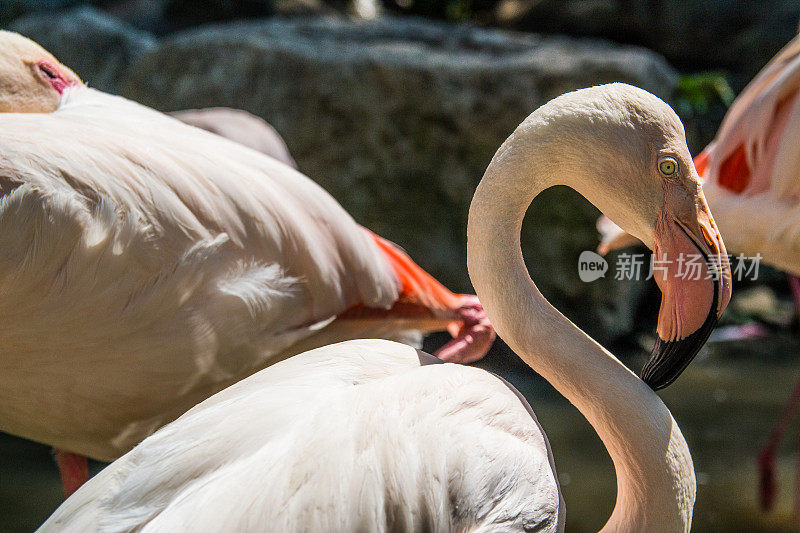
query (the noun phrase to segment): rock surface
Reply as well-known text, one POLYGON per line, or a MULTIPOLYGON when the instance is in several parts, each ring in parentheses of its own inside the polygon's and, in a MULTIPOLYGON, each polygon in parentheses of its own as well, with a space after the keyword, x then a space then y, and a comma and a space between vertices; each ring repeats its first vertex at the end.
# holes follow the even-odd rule
MULTIPOLYGON (((624 81, 668 98, 676 82, 676 74, 660 56, 642 49, 616 46, 605 42, 531 36, 410 20, 386 20, 371 24, 336 20, 272 21, 211 27, 174 35, 145 57, 123 78, 122 94, 162 110, 223 106, 244 109, 267 120, 283 135, 302 170, 330 191, 359 222, 406 247, 421 264, 455 290, 469 289, 465 265, 465 219, 474 188, 498 146, 529 113, 561 92, 605 82, 624 81)), ((556 188, 537 200, 525 228, 523 242, 528 262, 541 289, 557 303, 572 309, 571 316, 600 333, 608 330, 586 298, 601 302, 608 291, 603 281, 581 284, 576 272, 579 252, 596 247, 595 209, 571 191, 556 188)))
POLYGON ((36 41, 63 63, 73 69, 81 78, 92 86, 104 91, 115 93, 119 90, 117 82, 142 55, 156 47, 156 39, 147 33, 137 30, 115 18, 88 7, 79 7, 59 12, 34 14, 15 20, 8 29, 22 34, 36 41))
MULTIPOLYGON (((83 0, 83 3, 89 3, 137 28, 160 36, 205 24, 276 16, 285 17, 302 17, 317 16, 340 17, 344 16, 369 20, 376 18, 382 14, 381 0, 210 0, 200 2, 193 0, 93 0, 89 2, 83 0)), ((81 0, 49 0, 64 2, 81 0)))
POLYGON ((739 88, 753 77, 767 61, 797 33, 800 5, 796 0, 777 0, 770 2, 711 0, 503 0, 493 4, 493 12, 484 16, 488 23, 521 30, 608 38, 618 42, 635 43, 659 52, 683 71, 721 69, 733 71, 735 85, 739 88))
POLYGON ((83 3, 82 0, 2 0, 0 3, 0 27, 5 29, 11 21, 22 16, 38 13, 52 12, 56 10, 77 5, 83 3))

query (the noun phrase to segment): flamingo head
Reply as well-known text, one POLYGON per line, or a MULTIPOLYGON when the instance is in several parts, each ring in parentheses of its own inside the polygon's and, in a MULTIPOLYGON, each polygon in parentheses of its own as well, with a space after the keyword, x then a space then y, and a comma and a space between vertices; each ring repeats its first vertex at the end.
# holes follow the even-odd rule
POLYGON ((63 94, 68 87, 82 84, 80 78, 68 68, 60 63, 49 53, 33 41, 13 32, 0 31, 0 112, 23 112, 42 113, 51 112, 58 108, 63 94))
MULTIPOLYGON (((572 186, 580 191, 621 228, 653 250, 652 274, 662 293, 655 346, 642 372, 642 378, 654 391, 669 385, 682 373, 703 345, 730 300, 731 290, 731 270, 725 247, 704 195, 700 179, 690 156, 681 121, 668 105, 650 93, 627 85, 616 84, 585 90, 601 93, 590 108, 591 115, 561 129, 574 139, 569 155, 570 172, 578 178, 572 186)), ((643 264, 642 271, 647 274, 649 265, 643 264)))

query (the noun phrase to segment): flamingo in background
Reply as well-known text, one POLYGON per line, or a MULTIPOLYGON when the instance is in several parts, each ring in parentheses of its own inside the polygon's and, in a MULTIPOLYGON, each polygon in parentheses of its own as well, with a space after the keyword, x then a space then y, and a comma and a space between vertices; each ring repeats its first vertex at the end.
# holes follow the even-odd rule
POLYGON ((72 492, 88 478, 86 456, 109 462, 210 395, 267 366, 301 352, 336 341, 372 337, 418 342, 424 333, 447 329, 456 337, 435 353, 443 360, 464 363, 478 360, 489 348, 495 335, 476 296, 453 294, 415 264, 400 248, 357 225, 335 200, 311 180, 279 161, 130 101, 87 88, 76 75, 35 43, 16 34, 0 31, 0 193, 0 427, 2 431, 55 446, 66 493, 72 492))
POLYGON ((298 168, 282 138, 272 126, 264 120, 245 111, 227 108, 206 108, 173 112, 169 114, 184 123, 206 130, 268 155, 294 168, 298 168))
MULTIPOLYGON (((548 441, 526 400, 504 380, 477 368, 446 364, 410 347, 382 340, 358 340, 318 348, 272 366, 211 397, 153 435, 101 472, 58 508, 39 531, 89 531, 108 526, 124 531, 229 530, 327 531, 564 531, 564 506, 548 441)), ((665 103, 645 91, 621 83, 568 92, 538 109, 506 140, 491 162, 471 202, 468 227, 468 265, 474 285, 499 333, 524 361, 556 387, 585 415, 605 444, 617 470, 617 503, 603 532, 689 532, 696 489, 690 450, 668 409, 648 385, 549 304, 531 280, 522 258, 519 236, 524 214, 534 197, 547 188, 563 182, 621 220, 660 254, 694 249, 708 256, 721 277, 688 281, 671 272, 661 280, 663 295, 658 333, 671 332, 657 347, 648 381, 655 388, 669 382, 703 344, 697 341, 718 318, 730 298, 730 273, 723 243, 704 200, 678 118, 665 103)))
MULTIPOLYGON (((694 160, 710 205, 729 249, 734 253, 752 257, 760 254, 764 261, 788 273, 796 308, 800 314, 800 241, 800 97, 800 35, 791 41, 772 59, 735 100, 725 117, 715 138, 694 160)), ((798 381, 766 445, 759 455, 761 479, 760 501, 765 510, 773 507, 776 491, 774 468, 777 447, 800 403, 800 381, 798 381)), ((598 227, 603 237, 599 252, 603 253, 635 243, 636 239, 627 234, 607 218, 601 217, 598 227)), ((800 485, 794 511, 800 516, 800 485)))

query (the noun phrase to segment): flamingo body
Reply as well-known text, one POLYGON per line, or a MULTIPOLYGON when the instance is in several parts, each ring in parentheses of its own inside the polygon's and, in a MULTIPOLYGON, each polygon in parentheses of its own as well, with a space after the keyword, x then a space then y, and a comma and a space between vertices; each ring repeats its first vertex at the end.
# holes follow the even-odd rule
POLYGON ((40 531, 90 531, 261 530, 266 523, 273 531, 556 531, 564 515, 547 441, 529 407, 503 381, 479 369, 451 364, 424 364, 434 358, 403 344, 378 340, 357 340, 323 347, 285 360, 234 385, 201 403, 92 478, 46 522, 40 531))
MULTIPOLYGON (((0 178, 0 292, 0 430, 98 459, 112 460, 201 400, 261 368, 308 349, 349 338, 376 337, 418 341, 421 333, 450 327, 455 333, 465 325, 460 306, 482 313, 474 297, 454 295, 442 287, 437 294, 414 294, 404 288, 404 276, 428 276, 409 260, 404 271, 383 250, 387 244, 360 226, 325 191, 297 171, 269 157, 129 101, 78 85, 65 90, 59 109, 51 113, 1 114, 0 178), (391 310, 398 304, 406 304, 396 316, 391 310), (363 311, 348 318, 344 315, 355 308, 363 311)), ((479 334, 457 341, 456 351, 468 351, 473 359, 483 355, 494 334, 484 319, 479 334)))

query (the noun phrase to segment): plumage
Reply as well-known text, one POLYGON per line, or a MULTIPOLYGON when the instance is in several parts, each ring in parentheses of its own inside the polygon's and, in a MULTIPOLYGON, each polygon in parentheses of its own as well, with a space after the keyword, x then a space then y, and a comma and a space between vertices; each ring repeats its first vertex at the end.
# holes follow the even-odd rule
MULTIPOLYGON (((93 414, 67 416, 20 401, 19 386, 54 406, 87 405, 123 423, 127 417, 155 429, 224 384, 284 357, 295 342, 308 337, 347 308, 361 304, 388 309, 398 297, 397 279, 368 236, 323 190, 293 170, 243 148, 119 98, 84 88, 72 90, 58 111, 48 115, 0 115, 0 128, 8 132, 0 148, 0 173, 7 191, 0 208, 0 278, 2 330, 0 341, 8 369, 3 375, 1 411, 4 429, 65 448, 110 460, 142 438, 141 430, 115 428, 97 448, 79 440, 65 440, 80 417, 89 424, 93 414), (146 151, 130 144, 131 138, 150 138, 146 151), (63 390, 40 373, 66 377, 63 390), (170 410, 133 399, 155 397, 170 410), (87 395, 78 402, 70 401, 70 390, 87 395), (80 387, 68 382, 86 380, 80 387), (45 147, 40 139, 53 138, 45 147), (8 423, 9 414, 20 421, 8 423)), ((87 427, 86 435, 102 433, 104 428, 87 427)))
POLYGON ((195 407, 93 478, 47 522, 41 531, 129 531, 145 525, 144 531, 193 530, 216 531, 262 530, 267 523, 273 531, 447 531, 470 530, 495 531, 522 530, 523 523, 553 522, 558 508, 558 488, 544 435, 517 396, 506 385, 482 370, 450 364, 422 366, 416 349, 389 341, 359 340, 327 346, 293 357, 224 390, 195 407), (514 490, 527 479, 526 497, 514 490), (473 502, 484 502, 483 508, 474 508, 473 502))
MULTIPOLYGON (((318 348, 265 369, 212 396, 160 430, 93 478, 57 509, 39 531, 348 531, 563 531, 565 515, 550 448, 545 435, 523 397, 502 379, 479 369, 445 363, 408 346, 382 340, 356 340, 318 348)), ((631 226, 658 236, 654 215, 666 209, 685 225, 686 238, 697 238, 699 224, 709 223, 707 247, 722 247, 692 169, 670 183, 694 186, 694 194, 653 204, 648 199, 663 196, 664 179, 649 165, 642 165, 655 150, 647 140, 689 159, 679 120, 664 103, 641 89, 615 83, 567 94, 536 110, 501 147, 478 186, 470 211, 468 229, 468 267, 476 289, 509 345, 582 411, 606 445, 617 470, 619 500, 604 531, 688 532, 696 488, 689 449, 668 409, 648 386, 545 301, 528 276, 519 246, 519 233, 523 217, 533 197, 556 181, 546 169, 561 167, 571 186, 631 221, 631 226), (606 139, 620 160, 631 164, 632 173, 596 173, 591 146, 606 139), (629 200, 602 196, 609 184, 631 191, 629 200)), ((715 316, 725 307, 704 309, 715 316)))
POLYGON ((766 262, 795 275, 800 275, 800 145, 796 141, 800 133, 800 100, 797 95, 800 84, 800 37, 795 37, 754 79, 736 100, 727 114, 714 140, 697 158, 707 195, 724 235, 733 252, 753 256, 760 253, 766 262))
MULTIPOLYGON (((59 84, 57 110, 28 113, 0 113, 0 247, 0 430, 96 459, 112 461, 148 435, 215 392, 264 367, 311 348, 351 338, 378 337, 414 342, 430 331, 450 329, 456 338, 437 353, 454 362, 480 359, 495 336, 475 296, 451 294, 394 246, 358 225, 332 197, 310 179, 277 160, 123 98, 96 91, 71 78, 70 84, 59 84), (429 285, 408 288, 408 276, 429 280, 429 285), (404 260, 402 269, 385 250, 388 245, 404 260)), ((30 54, 47 53, 18 35, 1 32, 0 55, 18 50, 2 43, 24 43, 30 54)), ((30 84, 47 84, 51 78, 43 76, 30 84)))

